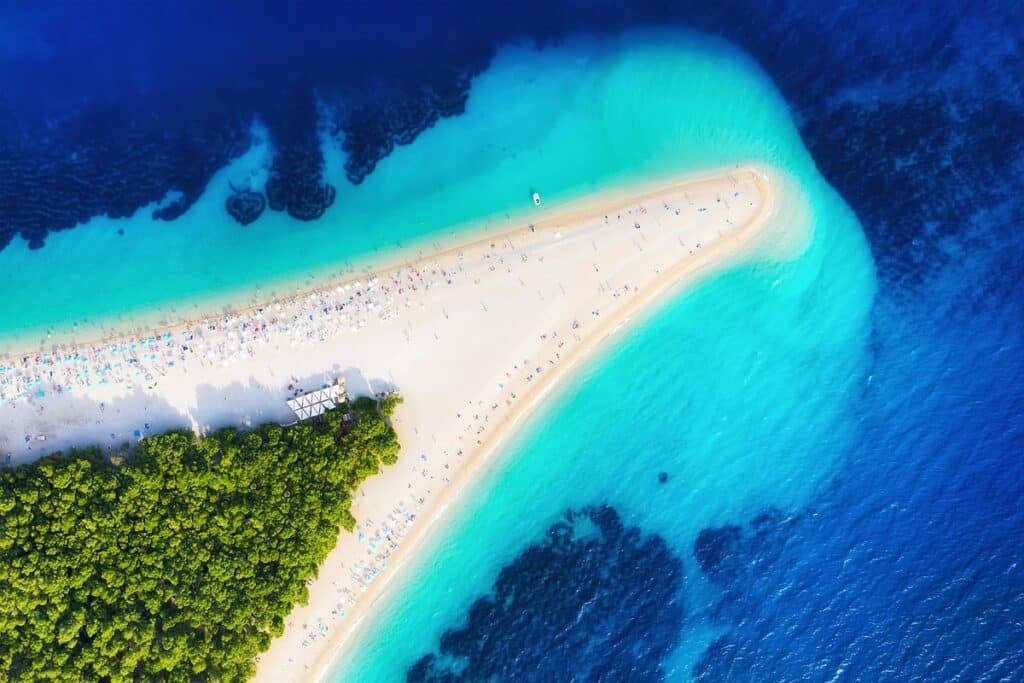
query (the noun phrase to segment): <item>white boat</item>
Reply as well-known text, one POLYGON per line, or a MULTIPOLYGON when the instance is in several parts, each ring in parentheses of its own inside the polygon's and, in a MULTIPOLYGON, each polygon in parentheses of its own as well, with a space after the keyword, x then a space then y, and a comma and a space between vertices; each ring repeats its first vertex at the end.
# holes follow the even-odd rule
POLYGON ((535 206, 540 206, 541 204, 541 198, 538 192, 534 191, 533 193, 532 191, 532 196, 535 206))

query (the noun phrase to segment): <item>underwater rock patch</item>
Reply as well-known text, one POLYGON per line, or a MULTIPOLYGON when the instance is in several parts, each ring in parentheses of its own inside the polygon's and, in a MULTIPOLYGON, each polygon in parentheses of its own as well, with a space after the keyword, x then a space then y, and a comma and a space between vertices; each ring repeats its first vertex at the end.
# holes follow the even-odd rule
POLYGON ((741 526, 729 524, 719 527, 702 529, 694 543, 694 554, 702 571, 713 578, 718 577, 723 574, 734 572, 734 567, 743 537, 741 526))
POLYGON ((440 118, 458 116, 464 113, 473 77, 483 71, 490 64, 491 53, 473 56, 471 63, 445 74, 443 78, 435 77, 432 83, 424 84, 416 90, 399 94, 389 99, 382 98, 361 103, 339 112, 335 126, 346 154, 345 170, 347 178, 355 185, 360 184, 375 168, 378 163, 392 152, 396 146, 410 144, 424 131, 434 126, 440 118))
MULTIPOLYGON (((210 177, 250 145, 248 126, 229 105, 198 122, 147 111, 128 121, 120 120, 123 112, 80 110, 63 112, 52 125, 37 121, 10 121, 0 134, 0 171, 5 179, 0 185, 0 251, 18 235, 28 242, 29 249, 41 249, 49 232, 73 228, 98 215, 125 219, 147 204, 159 202, 172 189, 181 193, 177 200, 153 211, 153 219, 172 221, 186 211, 202 193, 210 177)), ((196 108, 202 108, 205 103, 196 102, 196 108)))
POLYGON ((251 190, 235 190, 226 201, 225 207, 228 213, 242 226, 248 225, 256 220, 262 213, 266 206, 266 199, 262 194, 251 190))
POLYGON ((784 516, 779 510, 772 508, 758 514, 744 526, 730 524, 702 529, 694 543, 694 555, 702 571, 713 581, 724 583, 735 581, 743 575, 773 562, 779 555, 785 532, 796 522, 798 518, 784 516))
POLYGON ((571 511, 547 530, 542 540, 528 547, 500 572, 491 593, 473 602, 462 626, 444 631, 437 652, 425 655, 406 671, 408 682, 468 681, 528 679, 550 681, 589 680, 630 681, 659 681, 665 679, 663 664, 678 642, 686 613, 681 598, 684 565, 659 534, 645 534, 639 527, 623 525, 617 510, 604 504, 571 511))

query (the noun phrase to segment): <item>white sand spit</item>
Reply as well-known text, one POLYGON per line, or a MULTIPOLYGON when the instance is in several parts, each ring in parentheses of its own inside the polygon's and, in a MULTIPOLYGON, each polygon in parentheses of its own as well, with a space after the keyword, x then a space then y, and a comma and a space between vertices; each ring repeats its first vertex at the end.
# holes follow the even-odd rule
POLYGON ((596 347, 653 308, 652 303, 710 273, 756 255, 776 207, 777 182, 766 168, 745 166, 645 188, 629 196, 603 194, 509 234, 490 237, 419 260, 231 316, 194 323, 141 340, 56 350, 51 356, 6 358, 0 418, 0 451, 18 463, 52 450, 97 443, 109 447, 175 426, 203 429, 292 419, 284 401, 298 389, 313 390, 343 374, 351 394, 397 389, 405 398, 394 419, 403 449, 398 464, 366 482, 354 500, 357 533, 343 533, 309 588, 310 602, 293 610, 283 635, 259 658, 256 680, 270 682, 321 678, 369 614, 404 561, 462 492, 467 491, 509 432, 553 386, 596 347))

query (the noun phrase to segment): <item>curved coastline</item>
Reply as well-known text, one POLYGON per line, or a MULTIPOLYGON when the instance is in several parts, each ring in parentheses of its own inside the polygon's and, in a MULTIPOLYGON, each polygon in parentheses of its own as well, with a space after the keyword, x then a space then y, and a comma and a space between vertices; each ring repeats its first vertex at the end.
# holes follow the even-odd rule
POLYGON ((527 188, 540 188, 545 208, 634 183, 669 179, 681 170, 700 169, 750 158, 774 160, 789 169, 791 160, 779 157, 775 141, 786 141, 796 133, 776 126, 785 105, 750 61, 731 46, 688 32, 651 28, 606 40, 580 34, 556 48, 513 44, 501 49, 492 66, 474 80, 464 115, 440 121, 412 145, 398 147, 358 189, 344 180, 345 153, 334 140, 322 140, 326 179, 339 189, 332 212, 316 223, 299 223, 273 211, 243 230, 224 218, 223 206, 232 185, 262 187, 274 153, 265 130, 254 123, 252 147, 214 175, 201 197, 172 225, 148 219, 157 203, 121 220, 99 215, 73 230, 54 233, 44 249, 34 253, 18 240, 0 254, 0 263, 20 276, 4 287, 0 344, 6 350, 44 351, 58 343, 77 343, 164 328, 180 320, 237 313, 263 300, 284 298, 392 261, 397 248, 409 258, 467 238, 451 231, 469 223, 493 235, 547 214, 533 208, 527 188), (529 94, 511 107, 508 93, 519 89, 528 76, 529 94), (748 113, 746 92, 763 93, 755 117, 748 113), (709 85, 697 91, 682 85, 694 79, 709 85), (642 92, 642 110, 629 105, 642 92))
POLYGON ((651 194, 659 188, 702 181, 720 174, 723 169, 691 171, 622 182, 609 187, 592 188, 565 201, 511 213, 486 215, 402 242, 382 246, 371 252, 355 255, 343 262, 264 282, 254 288, 250 285, 207 294, 172 305, 158 304, 154 310, 127 310, 124 318, 103 318, 74 325, 76 329, 0 331, 0 365, 17 357, 65 349, 104 345, 130 339, 141 340, 218 320, 250 315, 270 305, 292 303, 356 279, 452 254, 484 242, 521 232, 527 224, 541 228, 578 219, 593 208, 595 195, 601 195, 603 205, 624 204, 651 194), (186 307, 191 309, 186 316, 181 315, 186 307))
MULTIPOLYGON (((501 427, 479 446, 476 456, 434 503, 431 515, 406 538, 389 560, 389 570, 370 586, 355 609, 348 614, 344 627, 332 637, 303 675, 302 681, 331 681, 347 645, 353 644, 374 622, 388 599, 398 599, 398 594, 387 594, 387 587, 416 560, 416 553, 435 541, 444 530, 444 522, 485 476, 499 466, 503 456, 509 452, 509 443, 519 436, 544 401, 565 388, 576 374, 602 354, 609 351, 615 337, 620 337, 652 315, 669 300, 716 273, 741 263, 764 259, 789 259, 798 257, 810 236, 802 231, 808 226, 797 222, 785 224, 772 220, 779 215, 780 194, 785 195, 783 175, 761 168, 762 178, 771 189, 766 194, 768 200, 753 219, 729 239, 717 242, 695 263, 683 262, 664 274, 638 298, 616 316, 605 320, 598 331, 592 331, 587 341, 573 348, 571 354, 545 376, 502 422, 501 427)), ((275 677, 266 670, 274 664, 264 655, 258 667, 256 680, 271 680, 275 677)), ((790 196, 788 200, 798 203, 803 199, 790 196)))
MULTIPOLYGON (((329 374, 363 381, 362 391, 397 388, 408 400, 394 420, 405 454, 397 469, 378 476, 364 486, 352 509, 362 528, 358 536, 344 533, 310 586, 310 601, 294 610, 283 635, 259 658, 256 680, 323 678, 354 636, 379 613, 386 587, 425 543, 443 528, 442 520, 494 466, 509 441, 538 406, 615 338, 655 311, 658 303, 719 271, 747 261, 792 259, 807 246, 801 189, 781 170, 748 163, 600 193, 555 211, 536 223, 499 236, 480 231, 472 243, 439 251, 372 276, 374 285, 353 283, 363 302, 354 308, 332 303, 329 288, 261 306, 274 318, 246 331, 217 320, 174 330, 167 347, 180 335, 214 330, 232 343, 212 346, 225 354, 209 360, 201 354, 185 357, 145 390, 116 384, 85 387, 73 396, 56 394, 25 405, 0 406, 1 450, 18 449, 18 459, 35 457, 30 439, 12 444, 14 434, 47 434, 46 450, 96 443, 114 447, 141 422, 158 430, 186 425, 200 431, 223 425, 290 419, 283 402, 296 383, 313 389, 329 374), (395 531, 384 518, 398 507, 416 510, 417 525, 395 531), (368 535, 393 545, 383 556, 359 545, 368 535), (357 319, 350 330, 336 320, 343 309, 357 319), (468 420, 473 409, 485 415, 478 423, 468 420), (342 607, 342 589, 351 605, 342 607)), ((335 281, 333 289, 347 297, 353 281, 335 281)))

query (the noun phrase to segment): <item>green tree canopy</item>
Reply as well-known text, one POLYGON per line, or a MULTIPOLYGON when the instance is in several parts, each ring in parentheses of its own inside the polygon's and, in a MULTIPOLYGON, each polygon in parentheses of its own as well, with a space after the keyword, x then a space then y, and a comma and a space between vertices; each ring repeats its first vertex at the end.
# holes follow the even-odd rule
POLYGON ((0 469, 0 681, 138 681, 245 680, 253 671, 252 659, 280 632, 293 605, 307 600, 306 580, 314 576, 342 528, 352 530, 351 496, 364 479, 397 460, 399 445, 382 409, 372 402, 358 405, 351 419, 344 419, 344 408, 330 410, 318 421, 286 427, 270 424, 245 433, 229 428, 199 439, 189 432, 171 432, 142 441, 133 452, 111 464, 97 448, 55 455, 12 469, 0 469))

